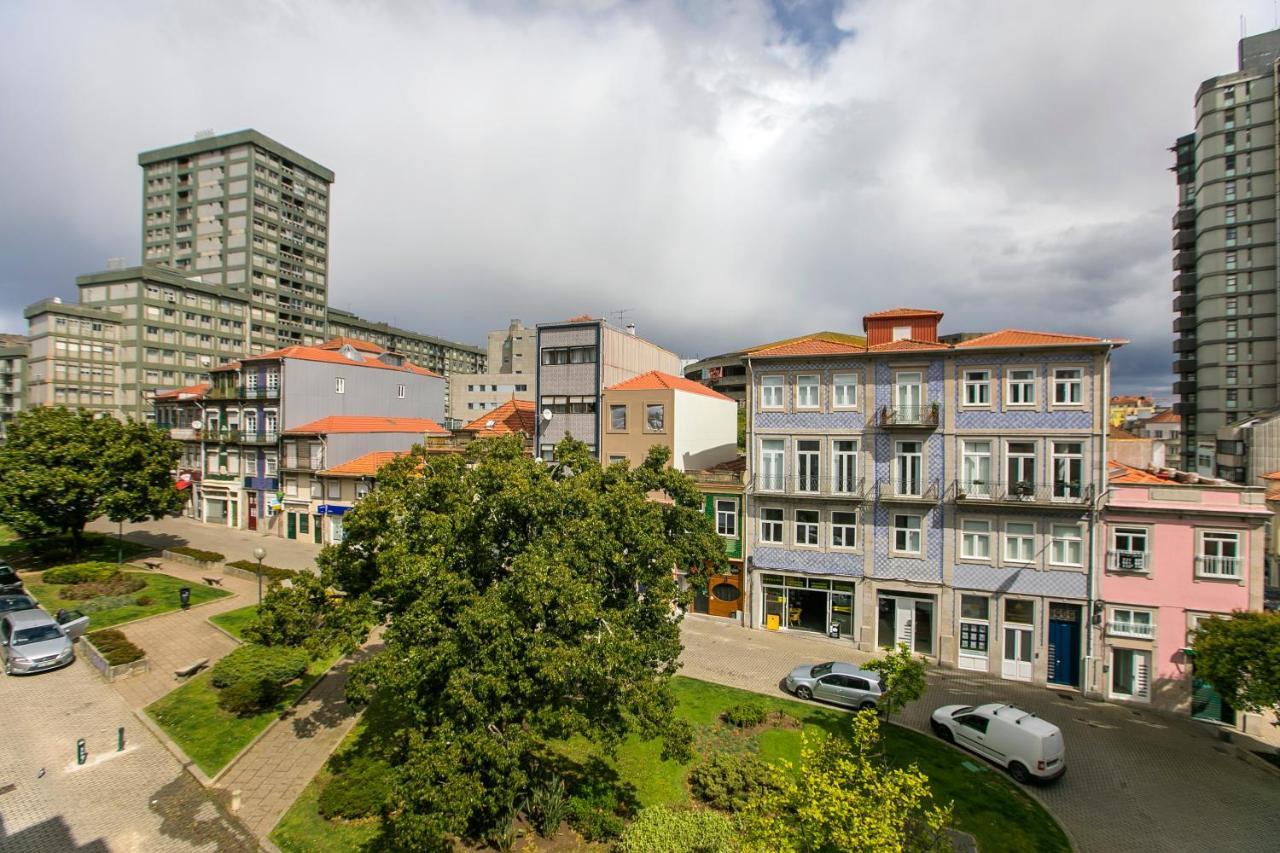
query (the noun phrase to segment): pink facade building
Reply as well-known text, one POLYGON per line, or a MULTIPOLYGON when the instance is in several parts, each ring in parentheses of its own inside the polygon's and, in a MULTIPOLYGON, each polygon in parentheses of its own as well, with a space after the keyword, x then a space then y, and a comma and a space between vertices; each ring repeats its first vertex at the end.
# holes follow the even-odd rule
POLYGON ((1109 474, 1109 491, 1102 510, 1102 547, 1105 551, 1094 610, 1094 642, 1102 672, 1098 682, 1109 700, 1149 704, 1214 722, 1245 726, 1209 687, 1195 678, 1193 657, 1188 651, 1191 634, 1203 619, 1228 616, 1235 610, 1261 610, 1263 603, 1265 526, 1270 516, 1262 490, 1166 469, 1140 469, 1112 461, 1109 474))

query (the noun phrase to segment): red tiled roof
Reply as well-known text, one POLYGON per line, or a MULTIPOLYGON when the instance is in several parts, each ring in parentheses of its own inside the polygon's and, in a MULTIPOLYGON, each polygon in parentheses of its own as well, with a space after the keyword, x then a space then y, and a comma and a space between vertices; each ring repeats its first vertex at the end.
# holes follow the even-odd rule
POLYGON ((947 350, 951 349, 950 345, 939 342, 922 341, 906 338, 874 345, 867 348, 868 352, 934 350, 947 350))
POLYGON ((477 437, 500 435, 522 432, 528 437, 534 434, 536 418, 536 408, 533 402, 513 398, 462 427, 460 431, 475 433, 477 437))
POLYGON ((961 342, 955 346, 959 348, 998 347, 1023 347, 1060 346, 1109 343, 1122 344, 1128 342, 1121 340, 1109 341, 1096 337, 1010 329, 1004 329, 961 342))
POLYGON ((1153 403, 1150 397, 1139 395, 1116 395, 1111 397, 1110 402, 1111 405, 1124 405, 1151 406, 1153 403))
POLYGON ((1145 423, 1181 423, 1182 418, 1171 409, 1166 409, 1155 414, 1143 422, 1145 423))
POLYGON ((1138 468, 1121 463, 1110 459, 1108 480, 1111 484, 1133 484, 1158 485, 1177 484, 1179 481, 1173 477, 1163 475, 1159 473, 1138 468))
POLYGON ((885 318, 931 316, 943 316, 942 312, 930 309, 920 309, 904 307, 898 307, 865 315, 866 318, 875 318, 880 319, 885 318))
POLYGON ((1108 433, 1108 440, 1138 440, 1142 438, 1129 431, 1119 427, 1111 426, 1108 433))
POLYGON ((569 318, 566 322, 581 322, 592 321, 598 319, 588 314, 584 314, 569 318))
POLYGON ((397 458, 406 455, 407 451, 374 451, 320 472, 325 475, 344 476, 374 476, 383 466, 397 458))
MULTIPOLYGON (((245 362, 263 360, 294 359, 339 364, 356 367, 382 369, 439 377, 439 374, 411 363, 405 358, 403 365, 397 366, 379 361, 376 357, 358 361, 347 358, 336 349, 327 349, 297 345, 293 345, 278 350, 241 359, 245 362)), ((369 354, 382 354, 384 350, 379 349, 375 351, 360 350, 369 354)))
POLYGON ((1280 481, 1280 471, 1276 471, 1261 475, 1262 479, 1274 481, 1280 481))
POLYGON ((846 354, 866 352, 865 337, 833 332, 815 332, 810 334, 759 346, 753 350, 748 351, 747 356, 789 356, 846 354))
POLYGON ((653 390, 678 390, 733 402, 730 398, 700 383, 677 376, 658 371, 650 371, 607 388, 608 391, 653 390))
POLYGON ((201 383, 195 385, 178 388, 166 391, 159 391, 154 394, 154 399, 174 399, 203 397, 211 388, 211 383, 201 383))
POLYGON ((285 435, 304 434, 369 433, 426 433, 442 435, 449 433, 429 418, 348 416, 329 416, 284 431, 285 435))
POLYGON ((371 342, 360 339, 343 336, 337 336, 321 344, 317 345, 317 349, 332 350, 339 350, 343 345, 350 346, 359 351, 373 353, 381 353, 387 350, 371 342))

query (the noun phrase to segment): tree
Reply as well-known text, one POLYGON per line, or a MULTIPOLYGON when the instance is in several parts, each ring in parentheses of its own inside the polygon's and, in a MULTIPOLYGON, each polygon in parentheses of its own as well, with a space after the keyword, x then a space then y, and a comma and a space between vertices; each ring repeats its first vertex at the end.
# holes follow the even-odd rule
POLYGON ((873 711, 863 711, 852 717, 851 738, 831 733, 815 743, 806 732, 799 769, 783 760, 777 785, 761 789, 740 814, 749 849, 790 853, 825 853, 829 851, 932 851, 952 848, 943 831, 951 823, 951 808, 934 805, 927 777, 914 765, 904 769, 889 767, 879 756, 879 721, 873 711))
POLYGON ((866 669, 877 672, 881 676, 882 692, 878 707, 889 717, 900 711, 910 702, 920 698, 927 687, 925 666, 922 660, 915 657, 905 643, 900 643, 896 649, 865 665, 866 669))
POLYGON ((536 781, 553 774, 551 742, 581 735, 611 750, 630 732, 662 739, 664 755, 687 760, 691 738, 688 726, 675 718, 670 682, 680 650, 678 604, 685 604, 672 575, 677 566, 722 572, 725 551, 704 513, 702 496, 686 475, 665 467, 670 451, 655 449, 635 471, 619 465, 601 469, 582 443, 566 438, 545 464, 527 457, 517 437, 476 441, 461 455, 428 454, 420 448, 380 470, 378 487, 344 517, 344 542, 321 553, 323 577, 352 596, 376 598, 388 619, 384 652, 352 668, 347 698, 366 703, 379 691, 393 697, 412 722, 389 759, 398 772, 383 831, 395 849, 446 849, 450 836, 478 839, 492 836, 509 816, 504 804, 520 801, 536 781))
POLYGON ((61 533, 70 536, 73 554, 80 553, 84 524, 106 513, 113 521, 140 521, 179 512, 185 498, 175 487, 173 472, 181 453, 180 446, 154 426, 136 422, 123 423, 113 418, 60 407, 38 407, 21 412, 9 428, 8 437, 0 447, 0 519, 24 537, 61 533))
POLYGON ((305 648, 314 660, 338 648, 345 653, 353 652, 363 641, 375 619, 372 604, 366 596, 352 600, 344 596, 333 596, 321 579, 310 573, 299 573, 287 587, 274 582, 258 609, 255 619, 244 628, 243 635, 247 640, 266 646, 285 646, 305 648))
POLYGON ((1196 676, 1208 682, 1219 695, 1233 708, 1254 713, 1277 712, 1280 708, 1280 613, 1236 611, 1229 620, 1216 618, 1202 622, 1193 639, 1192 646, 1196 676))

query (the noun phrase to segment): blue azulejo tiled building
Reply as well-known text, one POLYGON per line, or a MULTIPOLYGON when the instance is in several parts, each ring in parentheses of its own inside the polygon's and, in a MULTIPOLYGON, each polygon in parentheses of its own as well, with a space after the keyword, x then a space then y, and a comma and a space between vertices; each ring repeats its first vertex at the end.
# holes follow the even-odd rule
POLYGON ((1093 595, 1093 509, 1105 476, 1109 356, 1121 342, 1080 336, 1006 330, 988 334, 939 337, 940 312, 898 308, 864 318, 864 337, 821 332, 749 352, 748 597, 751 623, 760 629, 816 631, 869 650, 901 644, 943 664, 998 674, 1006 678, 1079 686, 1093 595))

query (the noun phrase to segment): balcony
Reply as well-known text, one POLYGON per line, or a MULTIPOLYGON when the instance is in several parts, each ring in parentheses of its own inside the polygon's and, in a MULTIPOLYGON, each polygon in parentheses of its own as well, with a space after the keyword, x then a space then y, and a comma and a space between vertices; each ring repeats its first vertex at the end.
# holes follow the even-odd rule
POLYGON ((1107 569, 1111 571, 1146 574, 1150 568, 1150 554, 1146 552, 1132 551, 1107 551, 1107 569))
POLYGON ((1173 403, 1172 409, 1174 413, 1183 416, 1194 416, 1197 410, 1195 401, 1178 401, 1173 403))
POLYGON ((1184 336, 1174 340, 1173 345, 1174 352, 1178 353, 1195 351, 1197 347, 1197 340, 1195 335, 1184 335, 1184 336))
POLYGON ((1148 622, 1135 622, 1111 620, 1107 624, 1107 633, 1113 635, 1128 636, 1149 639, 1155 637, 1155 626, 1148 622))
POLYGON ((880 481, 879 488, 879 500, 884 501, 937 503, 941 489, 936 481, 902 481, 895 477, 889 477, 880 481))
POLYGON ((1194 293, 1183 292, 1172 301, 1172 307, 1175 312, 1187 312, 1194 313, 1196 306, 1196 297, 1194 293))
POLYGON ((239 443, 250 445, 272 445, 278 443, 279 439, 279 433, 274 431, 259 431, 253 432, 243 431, 239 433, 239 443))
POLYGON ((1194 380, 1184 380, 1174 381, 1172 389, 1174 394, 1178 396, 1185 396, 1191 394, 1195 394, 1197 390, 1197 382, 1194 380))
POLYGON ((1186 249, 1192 249, 1195 244, 1195 231, 1192 229, 1180 229, 1174 232, 1171 241, 1171 249, 1176 252, 1186 249))
POLYGON ((169 438, 182 441, 193 441, 200 440, 202 431, 187 427, 172 427, 169 431, 169 438))
POLYGON ((950 499, 958 504, 974 505, 1029 506, 1043 507, 1048 506, 1086 506, 1092 503, 1093 487, 1077 483, 1060 482, 1052 484, 1040 484, 1032 482, 1019 482, 1009 483, 966 480, 953 482, 950 491, 950 499))
POLYGON ((277 385, 276 387, 241 387, 239 390, 239 395, 241 399, 251 400, 256 399, 275 399, 279 397, 279 389, 277 385))
POLYGON ((1175 360, 1172 364, 1172 372, 1179 375, 1192 374, 1196 372, 1198 363, 1196 358, 1184 356, 1175 360))
POLYGON ((864 500, 868 495, 868 483, 862 478, 801 476, 786 477, 786 494, 804 496, 809 495, 854 500, 864 500))
POLYGON ((876 419, 877 424, 882 427, 891 428, 934 429, 939 425, 941 407, 939 403, 934 402, 921 405, 907 406, 883 406, 879 408, 876 419))
POLYGON ((1196 261, 1195 251, 1179 251, 1174 256, 1172 262, 1172 269, 1177 270, 1194 270, 1196 261))
POLYGON ((1199 555, 1195 557, 1197 577, 1206 578, 1237 580, 1241 578, 1242 561, 1239 557, 1199 555))
POLYGON ((318 471, 323 470, 324 466, 323 459, 315 459, 308 457, 300 457, 293 460, 286 460, 281 467, 285 470, 296 471, 318 471))
POLYGON ((1196 272, 1183 272, 1173 277, 1173 287, 1174 291, 1192 291, 1197 287, 1198 279, 1196 272))
POLYGON ((1172 216, 1171 227, 1175 229, 1189 228, 1194 227, 1196 220, 1196 212, 1194 207, 1180 207, 1176 213, 1172 216))
POLYGON ((1197 325, 1197 321, 1195 315, 1185 315, 1176 318, 1173 322, 1172 327, 1172 332, 1179 333, 1186 331, 1194 331, 1197 325))

